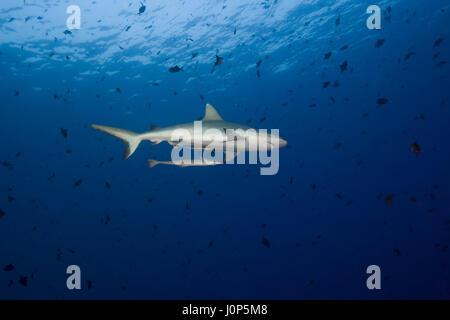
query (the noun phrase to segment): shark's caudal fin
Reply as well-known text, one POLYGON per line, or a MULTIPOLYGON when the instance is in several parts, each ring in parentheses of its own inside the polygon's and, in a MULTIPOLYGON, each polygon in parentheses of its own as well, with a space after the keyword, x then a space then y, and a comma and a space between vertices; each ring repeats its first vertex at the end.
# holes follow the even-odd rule
POLYGON ((160 163, 159 161, 151 159, 146 160, 148 161, 149 168, 153 168, 155 166, 160 163))
POLYGON ((134 153, 141 141, 139 134, 134 132, 118 128, 104 126, 93 124, 92 127, 97 130, 104 132, 116 137, 125 142, 126 146, 125 152, 124 154, 124 158, 128 158, 134 153))

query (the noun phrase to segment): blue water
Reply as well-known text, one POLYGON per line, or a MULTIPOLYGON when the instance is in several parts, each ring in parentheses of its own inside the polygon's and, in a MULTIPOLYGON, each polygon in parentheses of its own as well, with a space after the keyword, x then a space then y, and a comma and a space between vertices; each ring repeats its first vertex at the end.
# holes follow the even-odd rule
POLYGON ((232 299, 347 299, 450 298, 450 89, 450 1, 295 1, 291 0, 227 1, 141 1, 146 10, 139 15, 140 1, 77 1, 81 9, 81 28, 65 35, 68 1, 7 0, 0 3, 0 133, 0 299, 25 298, 232 299), (151 124, 165 126, 202 118, 206 102, 214 106, 224 119, 260 128, 278 129, 289 145, 281 149, 279 172, 271 176, 260 175, 260 165, 232 165, 186 168, 162 165, 149 169, 145 159, 169 160, 171 148, 166 142, 155 146, 143 142, 131 158, 123 160, 123 142, 89 127, 93 122, 141 132, 148 131, 151 124), (377 3, 382 10, 380 31, 366 28, 366 7, 377 3), (381 290, 366 289, 366 267, 375 264, 381 268, 381 290), (81 267, 81 290, 66 289, 66 269, 70 264, 81 267), (216 53, 225 60, 215 67, 216 53), (179 72, 168 72, 175 65, 184 68, 179 72))

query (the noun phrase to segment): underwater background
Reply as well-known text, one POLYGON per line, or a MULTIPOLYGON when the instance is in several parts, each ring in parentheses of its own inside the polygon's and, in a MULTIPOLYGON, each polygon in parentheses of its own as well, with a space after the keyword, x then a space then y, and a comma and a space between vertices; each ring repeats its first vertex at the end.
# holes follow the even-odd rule
POLYGON ((0 165, 0 299, 363 299, 450 299, 450 78, 450 0, 366 1, 335 0, 179 1, 174 0, 58 1, 5 0, 0 3, 0 165), (258 128, 278 129, 289 145, 281 150, 279 172, 271 176, 260 175, 260 165, 232 165, 184 168, 162 165, 149 169, 146 159, 170 160, 171 147, 165 142, 155 146, 143 142, 131 158, 123 160, 123 142, 90 128, 93 122, 145 133, 153 123, 161 127, 202 118, 206 103, 212 104, 224 119, 258 128), (82 290, 68 290, 66 268, 73 263, 81 268, 82 290), (381 290, 366 289, 366 269, 370 265, 381 266, 381 290), (366 8, 374 3, 381 8, 381 30, 368 30, 366 8), (68 30, 66 8, 73 3, 81 7, 81 29, 68 30))

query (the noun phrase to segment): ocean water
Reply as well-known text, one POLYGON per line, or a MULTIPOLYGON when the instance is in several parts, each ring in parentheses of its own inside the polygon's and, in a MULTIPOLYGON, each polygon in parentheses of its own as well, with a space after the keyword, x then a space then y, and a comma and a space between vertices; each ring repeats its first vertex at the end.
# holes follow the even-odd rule
POLYGON ((0 299, 301 299, 450 299, 450 90, 450 2, 442 0, 356 1, 345 0, 169 1, 61 1, 4 0, 0 5, 0 144, 0 299), (148 169, 147 158, 170 160, 171 145, 142 143, 129 159, 122 159, 124 143, 90 127, 94 123, 145 133, 152 124, 164 126, 201 119, 206 103, 212 104, 224 119, 262 129, 278 129, 289 145, 279 150, 279 169, 276 175, 260 175, 260 163, 186 168, 160 165, 148 169), (381 29, 368 29, 366 8, 373 3, 381 8, 381 29), (72 264, 81 268, 81 289, 68 290, 66 268, 72 264), (381 270, 381 289, 368 290, 366 268, 376 264, 381 270), (66 8, 74 3, 80 7, 80 29, 68 29, 66 8), (178 65, 180 72, 168 71, 178 65), (216 55, 224 59, 218 66, 216 55))

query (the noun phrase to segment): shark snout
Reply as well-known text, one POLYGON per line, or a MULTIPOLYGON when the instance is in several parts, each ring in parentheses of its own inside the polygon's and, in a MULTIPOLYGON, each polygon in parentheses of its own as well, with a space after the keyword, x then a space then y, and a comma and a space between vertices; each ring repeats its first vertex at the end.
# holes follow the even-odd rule
POLYGON ((279 140, 279 146, 280 148, 285 146, 287 145, 287 141, 284 139, 280 137, 279 140))

